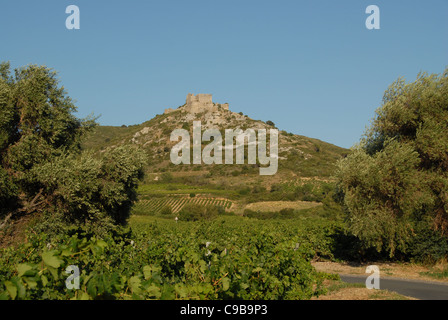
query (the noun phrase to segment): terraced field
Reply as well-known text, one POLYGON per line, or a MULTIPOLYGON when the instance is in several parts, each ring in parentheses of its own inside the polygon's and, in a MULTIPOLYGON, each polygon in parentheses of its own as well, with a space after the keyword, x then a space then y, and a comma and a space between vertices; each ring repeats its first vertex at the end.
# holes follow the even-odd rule
POLYGON ((173 213, 179 212, 182 208, 182 207, 188 203, 192 203, 201 205, 205 206, 208 205, 212 205, 223 208, 229 211, 233 204, 230 200, 223 198, 207 197, 203 197, 175 196, 173 197, 154 198, 149 200, 143 199, 139 201, 135 204, 135 211, 148 213, 160 213, 163 208, 167 206, 170 206, 173 213))

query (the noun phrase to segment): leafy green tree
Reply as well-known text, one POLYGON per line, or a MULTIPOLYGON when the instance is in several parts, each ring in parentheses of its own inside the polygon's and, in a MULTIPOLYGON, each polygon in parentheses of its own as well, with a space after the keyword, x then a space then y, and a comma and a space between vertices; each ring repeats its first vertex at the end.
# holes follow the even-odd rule
POLYGON ((37 183, 29 174, 31 169, 64 152, 79 149, 81 138, 94 124, 93 120, 79 120, 72 114, 76 109, 71 100, 66 94, 63 87, 59 87, 55 72, 46 67, 30 66, 17 69, 12 77, 9 63, 0 63, 0 183, 1 187, 0 196, 0 216, 6 216, 0 225, 0 228, 4 226, 8 219, 17 214, 31 213, 39 209, 44 197, 37 183))
POLYGON ((414 83, 407 83, 402 79, 397 80, 385 92, 382 105, 376 112, 372 125, 350 155, 339 162, 339 169, 337 173, 339 187, 344 195, 343 201, 347 209, 350 232, 361 240, 366 247, 376 247, 378 251, 385 250, 393 257, 396 250, 406 252, 411 242, 418 236, 415 226, 427 220, 434 231, 446 237, 448 227, 448 67, 442 75, 420 74, 414 83))
POLYGON ((14 76, 11 75, 9 63, 1 63, 0 68, 0 197, 1 211, 0 216, 5 216, 0 226, 4 225, 10 217, 37 212, 56 212, 63 215, 69 221, 94 221, 106 216, 116 223, 124 223, 129 214, 130 207, 136 198, 137 179, 141 178, 144 159, 142 153, 129 147, 123 147, 105 151, 101 157, 81 151, 81 140, 96 124, 94 118, 78 119, 73 114, 77 109, 63 87, 59 86, 56 72, 44 66, 29 65, 15 70, 14 76))

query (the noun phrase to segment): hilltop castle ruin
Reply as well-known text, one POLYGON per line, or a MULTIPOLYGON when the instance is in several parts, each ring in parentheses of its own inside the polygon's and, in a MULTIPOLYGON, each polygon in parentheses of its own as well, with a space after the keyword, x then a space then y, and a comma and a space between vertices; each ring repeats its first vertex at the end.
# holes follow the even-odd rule
MULTIPOLYGON (((217 104, 213 103, 211 94, 198 94, 196 95, 189 93, 186 98, 186 103, 181 108, 186 111, 190 113, 196 113, 216 111, 220 108, 227 110, 229 110, 229 106, 228 103, 222 104, 217 104)), ((175 111, 176 109, 169 108, 165 110, 165 114, 175 111)))

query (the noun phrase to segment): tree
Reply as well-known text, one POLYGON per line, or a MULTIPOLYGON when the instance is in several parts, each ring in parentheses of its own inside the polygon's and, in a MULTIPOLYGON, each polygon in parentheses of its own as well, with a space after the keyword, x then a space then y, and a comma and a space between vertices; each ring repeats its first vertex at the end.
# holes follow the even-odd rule
POLYGON ((275 127, 274 121, 273 123, 271 120, 267 120, 269 121, 266 121, 266 124, 270 126, 275 127))
POLYGON ((0 201, 2 205, 2 214, 7 214, 10 218, 12 210, 27 211, 33 211, 35 206, 29 207, 31 201, 42 195, 38 184, 29 173, 31 169, 63 153, 80 149, 81 138, 96 124, 93 119, 81 120, 72 115, 76 108, 66 93, 63 87, 59 87, 55 72, 46 67, 32 65, 15 70, 14 76, 11 75, 9 63, 0 63, 0 151, 1 171, 0 176, 2 187, 0 194, 0 201), (22 209, 28 206, 27 210, 22 209))
POLYGON ((1 225, 15 215, 28 214, 38 211, 58 212, 71 221, 92 220, 106 215, 116 223, 124 223, 129 213, 129 209, 136 197, 135 192, 136 183, 141 174, 144 159, 140 153, 127 147, 106 151, 101 158, 81 151, 81 140, 96 124, 94 118, 79 119, 73 115, 76 107, 64 88, 60 87, 56 72, 44 66, 29 65, 15 70, 14 76, 11 75, 9 63, 0 63, 0 171, 0 216, 5 216, 1 225))
POLYGON ((413 83, 407 83, 402 79, 397 80, 385 92, 382 105, 377 111, 372 124, 352 153, 340 161, 337 174, 338 184, 344 195, 343 201, 348 214, 349 230, 364 243, 365 247, 376 247, 378 251, 385 250, 393 257, 396 250, 406 251, 409 244, 416 236, 416 226, 429 221, 432 230, 446 236, 448 227, 448 67, 442 75, 421 73, 413 83))
POLYGON ((218 216, 218 207, 211 205, 204 206, 197 204, 192 203, 188 203, 182 207, 182 208, 179 212, 180 219, 186 221, 210 220, 211 220, 218 216))

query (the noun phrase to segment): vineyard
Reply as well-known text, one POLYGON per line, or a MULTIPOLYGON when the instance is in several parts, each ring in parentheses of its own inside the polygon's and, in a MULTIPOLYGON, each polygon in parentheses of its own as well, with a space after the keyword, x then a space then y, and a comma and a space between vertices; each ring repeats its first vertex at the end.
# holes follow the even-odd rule
POLYGON ((27 241, 14 248, 0 249, 0 299, 187 299, 309 299, 324 293, 323 280, 333 276, 315 271, 310 262, 317 255, 328 255, 333 244, 328 236, 335 229, 330 223, 310 224, 297 222, 259 221, 233 216, 222 217, 212 222, 179 222, 148 216, 134 216, 131 220, 131 229, 119 231, 100 239, 79 229, 71 229, 55 238, 42 234, 30 234, 27 241), (68 265, 79 270, 77 286, 74 281, 67 286, 70 273, 66 272, 68 265))
POLYGON ((202 206, 206 206, 211 205, 222 208, 225 210, 231 210, 233 203, 229 200, 224 198, 220 198, 200 196, 193 197, 187 196, 173 196, 169 197, 147 199, 143 199, 136 203, 134 210, 141 213, 148 213, 157 214, 161 212, 163 208, 169 206, 174 214, 178 212, 187 204, 197 204, 202 206))

